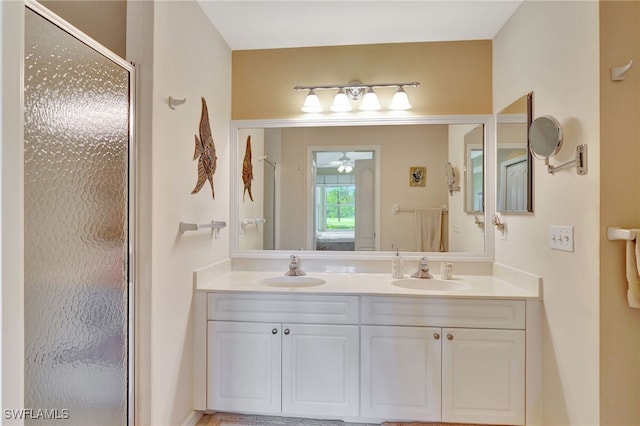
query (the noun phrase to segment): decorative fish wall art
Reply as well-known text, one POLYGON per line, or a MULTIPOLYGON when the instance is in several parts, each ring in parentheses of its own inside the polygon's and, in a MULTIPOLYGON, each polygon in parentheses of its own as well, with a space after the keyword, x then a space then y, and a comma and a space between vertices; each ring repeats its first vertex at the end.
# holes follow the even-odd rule
POLYGON ((210 182, 213 200, 215 196, 213 177, 217 167, 217 159, 215 146, 210 125, 206 100, 202 96, 202 110, 199 128, 199 137, 195 134, 195 148, 193 160, 198 159, 198 179, 196 185, 191 194, 198 193, 207 180, 210 182))
POLYGON ((251 182, 253 178, 252 153, 251 148, 251 135, 247 136, 245 153, 242 170, 242 177, 244 185, 243 196, 243 203, 247 192, 252 202, 253 200, 251 189, 251 182))

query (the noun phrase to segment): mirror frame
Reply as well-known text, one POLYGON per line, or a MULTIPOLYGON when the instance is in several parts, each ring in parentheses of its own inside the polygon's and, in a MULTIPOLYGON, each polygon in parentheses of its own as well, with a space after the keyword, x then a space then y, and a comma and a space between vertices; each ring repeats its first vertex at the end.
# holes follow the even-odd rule
MULTIPOLYGON (((517 211, 501 210, 498 205, 498 193, 499 183, 496 179, 494 193, 495 203, 495 211, 503 215, 530 215, 534 213, 534 202, 533 198, 534 189, 533 185, 534 179, 534 165, 530 142, 529 133, 533 119, 533 91, 525 93, 527 106, 526 117, 526 154, 528 171, 527 176, 527 186, 528 190, 526 211, 517 211)), ((495 143, 496 151, 496 160, 498 157, 498 150, 499 148, 497 139, 498 137, 497 127, 500 122, 507 123, 512 123, 514 121, 508 120, 502 121, 497 118, 501 113, 496 113, 496 131, 495 135, 496 139, 495 143)), ((498 165, 496 161, 495 168, 497 169, 498 165)), ((496 177, 497 177, 497 171, 494 171, 496 177)))
MULTIPOLYGON (((231 120, 229 152, 230 164, 229 246, 231 259, 278 259, 287 258, 298 250, 239 250, 240 232, 239 203, 241 194, 236 190, 241 179, 241 160, 238 150, 239 142, 237 132, 241 129, 267 128, 349 126, 400 125, 445 125, 484 124, 484 151, 485 187, 490 188, 495 177, 493 169, 495 148, 495 116, 491 114, 472 115, 410 116, 380 116, 344 118, 331 118, 317 117, 309 119, 281 119, 231 120)), ((484 253, 438 252, 402 252, 407 259, 418 259, 426 255, 434 261, 461 261, 494 262, 494 238, 487 225, 494 213, 495 201, 493 191, 485 195, 485 210, 483 214, 484 253)), ((389 259, 394 253, 390 251, 362 251, 358 252, 330 251, 312 251, 304 250, 304 258, 331 260, 374 260, 389 259)))

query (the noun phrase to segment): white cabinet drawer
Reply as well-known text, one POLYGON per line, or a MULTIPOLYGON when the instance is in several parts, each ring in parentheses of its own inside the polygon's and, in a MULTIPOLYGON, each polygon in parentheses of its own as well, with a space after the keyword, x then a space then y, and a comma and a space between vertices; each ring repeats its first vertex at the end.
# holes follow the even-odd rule
POLYGON ((208 320, 271 322, 289 322, 327 324, 358 324, 359 318, 359 296, 282 294, 268 294, 244 293, 240 294, 220 293, 208 293, 207 314, 208 320))
POLYGON ((361 296, 361 323, 373 325, 397 325, 443 327, 491 328, 512 329, 525 329, 525 302, 520 300, 495 300, 473 299, 428 298, 361 296))

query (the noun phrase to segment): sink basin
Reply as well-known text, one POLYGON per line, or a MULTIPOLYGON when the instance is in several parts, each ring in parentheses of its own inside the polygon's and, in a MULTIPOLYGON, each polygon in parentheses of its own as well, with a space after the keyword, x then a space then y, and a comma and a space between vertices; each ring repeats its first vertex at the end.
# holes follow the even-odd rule
POLYGON ((450 280, 428 279, 399 279, 401 280, 392 281, 391 284, 398 287, 417 290, 434 291, 458 291, 465 290, 470 288, 469 284, 450 280))
POLYGON ((326 281, 322 279, 305 276, 279 276, 275 277, 267 278, 260 279, 255 282, 260 285, 264 285, 273 287, 296 288, 302 288, 318 286, 326 283, 326 281))

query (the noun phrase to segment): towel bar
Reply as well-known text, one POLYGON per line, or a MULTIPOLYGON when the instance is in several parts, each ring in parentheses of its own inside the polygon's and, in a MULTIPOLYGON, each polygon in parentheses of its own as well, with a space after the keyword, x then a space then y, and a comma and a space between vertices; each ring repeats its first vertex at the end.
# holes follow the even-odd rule
POLYGON ((181 221, 180 224, 179 229, 181 233, 188 231, 195 231, 203 229, 212 229, 214 232, 215 239, 219 238, 220 229, 225 228, 228 224, 224 221, 217 221, 213 220, 210 222, 205 224, 187 223, 181 221))
POLYGON ((241 225, 242 229, 244 229, 249 225, 256 225, 257 228, 259 224, 263 224, 267 222, 265 218, 256 218, 254 219, 244 219, 241 221, 241 225))
POLYGON ((617 227, 607 227, 607 236, 608 240, 635 240, 635 233, 630 230, 624 229, 617 227))
MULTIPOLYGON (((416 209, 414 208, 400 208, 398 204, 393 204, 392 206, 392 210, 393 214, 405 213, 414 213, 416 209)), ((446 205, 442 205, 442 213, 447 215, 448 211, 448 206, 446 205)))

